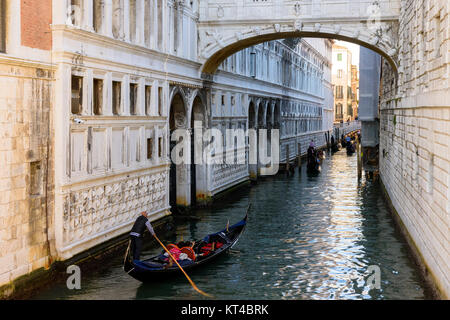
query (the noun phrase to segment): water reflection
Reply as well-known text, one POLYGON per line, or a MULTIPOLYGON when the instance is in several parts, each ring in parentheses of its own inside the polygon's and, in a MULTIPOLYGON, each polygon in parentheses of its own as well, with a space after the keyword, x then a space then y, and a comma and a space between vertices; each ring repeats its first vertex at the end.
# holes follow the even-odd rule
MULTIPOLYGON (((344 151, 332 156, 328 155, 320 175, 308 177, 305 166, 291 178, 281 175, 264 179, 252 188, 244 189, 230 197, 215 203, 214 208, 198 210, 195 215, 198 219, 177 221, 176 236, 178 240, 198 238, 225 227, 228 220, 233 223, 242 219, 249 201, 253 205, 246 231, 232 252, 209 265, 190 274, 198 287, 220 299, 421 299, 429 297, 416 267, 408 254, 406 243, 394 227, 391 217, 385 206, 378 183, 363 180, 358 184, 356 169, 356 156, 348 157, 344 151), (380 289, 371 289, 368 284, 369 266, 379 266, 381 285, 380 289)), ((121 269, 121 256, 102 273, 98 272, 82 280, 82 291, 69 292, 63 284, 57 285, 42 293, 36 298, 93 299, 204 299, 195 293, 183 277, 149 284, 142 284, 125 274, 121 269)), ((146 251, 145 256, 151 256, 160 251, 155 247, 146 251)))

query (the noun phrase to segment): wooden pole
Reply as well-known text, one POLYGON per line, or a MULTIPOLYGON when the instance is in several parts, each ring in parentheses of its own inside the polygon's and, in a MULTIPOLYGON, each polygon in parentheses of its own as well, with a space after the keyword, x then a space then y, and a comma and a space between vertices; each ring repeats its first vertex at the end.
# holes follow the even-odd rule
POLYGON ((302 164, 301 153, 301 143, 298 143, 298 163, 299 171, 301 171, 302 164))
POLYGON ((286 172, 289 177, 290 164, 289 161, 289 145, 287 145, 286 148, 286 172))
POLYGON ((362 158, 361 145, 359 139, 360 138, 355 139, 357 140, 357 161, 358 179, 359 181, 362 177, 362 158))
POLYGON ((153 235, 155 238, 163 248, 168 254, 172 260, 173 261, 174 261, 183 273, 190 283, 195 290, 201 294, 207 297, 214 297, 204 292, 198 288, 195 284, 190 278, 184 270, 179 264, 175 258, 174 258, 170 252, 159 239, 155 234, 153 235))

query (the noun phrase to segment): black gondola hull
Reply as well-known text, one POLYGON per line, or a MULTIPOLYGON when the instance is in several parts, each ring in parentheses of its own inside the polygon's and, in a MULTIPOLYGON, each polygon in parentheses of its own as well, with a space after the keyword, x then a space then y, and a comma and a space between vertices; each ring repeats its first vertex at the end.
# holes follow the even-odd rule
MULTIPOLYGON (((165 268, 157 264, 152 262, 156 257, 151 258, 143 261, 132 261, 128 252, 124 262, 124 271, 137 280, 144 282, 149 282, 166 279, 170 277, 175 277, 183 274, 182 272, 176 264, 171 267, 165 268)), ((179 261, 180 264, 186 272, 190 271, 215 260, 219 257, 223 255, 233 247, 238 241, 246 226, 248 216, 238 223, 228 228, 213 234, 208 235, 204 239, 221 236, 228 241, 220 248, 209 255, 196 261, 179 261)))

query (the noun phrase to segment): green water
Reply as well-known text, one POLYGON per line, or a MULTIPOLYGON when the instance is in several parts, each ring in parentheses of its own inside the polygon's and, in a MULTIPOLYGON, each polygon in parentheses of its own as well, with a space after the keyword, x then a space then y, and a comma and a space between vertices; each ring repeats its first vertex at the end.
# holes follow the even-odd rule
MULTIPOLYGON (((425 299, 430 297, 418 270, 410 255, 405 241, 396 229, 383 199, 379 183, 363 180, 358 184, 356 168, 356 156, 349 157, 343 150, 325 159, 322 173, 315 177, 307 176, 305 165, 301 174, 297 171, 294 177, 280 175, 259 180, 257 185, 242 190, 216 202, 211 209, 195 211, 196 220, 176 222, 177 240, 197 239, 224 228, 228 220, 233 223, 242 219, 249 201, 252 206, 246 231, 232 251, 211 264, 189 273, 198 287, 220 299, 425 299), (376 276, 370 266, 379 266, 379 289, 370 287, 376 276)), ((87 274, 82 271, 81 290, 68 290, 65 283, 57 283, 33 298, 37 299, 202 299, 183 277, 143 285, 122 271, 122 255, 111 260, 107 265, 87 274)), ((153 247, 146 251, 144 257, 151 256, 160 252, 159 248, 153 247)))

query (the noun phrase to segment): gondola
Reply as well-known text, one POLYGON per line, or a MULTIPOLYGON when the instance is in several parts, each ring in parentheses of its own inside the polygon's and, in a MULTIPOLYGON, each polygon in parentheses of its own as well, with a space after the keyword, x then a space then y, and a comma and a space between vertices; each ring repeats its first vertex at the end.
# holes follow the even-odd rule
MULTIPOLYGON (((183 247, 179 250, 185 252, 190 259, 177 260, 183 269, 187 271, 208 263, 225 253, 235 245, 244 231, 248 220, 248 209, 247 213, 243 220, 216 233, 210 234, 198 241, 194 241, 192 246, 185 246, 187 242, 182 242, 175 244, 168 245, 167 249, 183 247)), ((123 264, 124 271, 134 278, 142 282, 148 282, 182 274, 182 272, 176 264, 170 265, 167 257, 164 251, 160 254, 151 258, 144 260, 132 260, 128 249, 123 264)))
POLYGON ((318 174, 320 173, 322 169, 320 164, 318 163, 312 163, 312 162, 307 165, 307 173, 312 174, 318 174))
POLYGON ((316 151, 312 150, 313 151, 308 151, 307 168, 307 173, 310 174, 315 175, 320 173, 321 171, 321 164, 322 162, 316 151))
POLYGON ((353 155, 355 152, 355 148, 353 144, 349 144, 349 146, 348 144, 346 148, 347 150, 347 155, 353 155))

